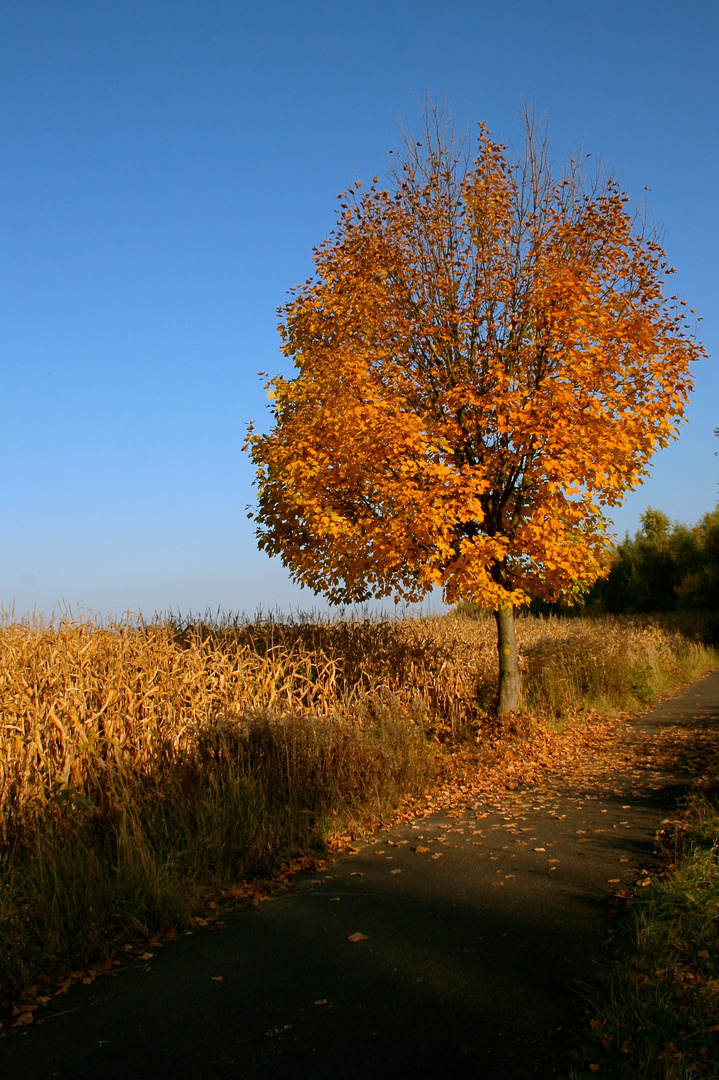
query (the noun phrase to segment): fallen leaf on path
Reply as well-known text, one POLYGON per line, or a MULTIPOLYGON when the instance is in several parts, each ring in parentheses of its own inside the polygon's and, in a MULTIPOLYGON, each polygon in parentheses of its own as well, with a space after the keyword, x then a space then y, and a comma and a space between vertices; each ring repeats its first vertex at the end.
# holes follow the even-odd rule
POLYGON ((315 1006, 323 1006, 327 1004, 327 999, 319 999, 314 1001, 315 1006))
POLYGON ((368 936, 360 932, 356 932, 348 936, 347 940, 351 942, 356 943, 363 941, 368 940, 368 936))
POLYGON ((429 848, 421 845, 416 848, 416 853, 427 853, 429 850, 429 848))
POLYGON ((399 874, 402 872, 401 869, 394 869, 390 871, 390 874, 399 874))
POLYGON ((211 981, 215 981, 218 982, 223 981, 224 976, 211 976, 211 981))

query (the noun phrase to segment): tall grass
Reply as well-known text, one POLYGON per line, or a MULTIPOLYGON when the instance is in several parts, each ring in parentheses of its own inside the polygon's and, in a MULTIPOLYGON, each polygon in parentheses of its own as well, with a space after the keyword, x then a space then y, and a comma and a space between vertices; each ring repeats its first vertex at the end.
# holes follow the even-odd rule
POLYGON ((431 779, 434 755, 420 728, 379 705, 362 725, 331 716, 319 722, 303 714, 259 714, 252 723, 226 721, 199 735, 193 751, 130 783, 125 775, 108 799, 63 788, 47 802, 38 827, 24 842, 6 850, 0 871, 0 987, 6 996, 41 977, 92 964, 127 938, 187 927, 191 916, 212 893, 270 872, 279 861, 322 849, 330 833, 381 819, 408 792, 420 792, 431 779))
POLYGON ((681 631, 675 619, 624 618, 551 620, 547 633, 532 643, 526 642, 523 653, 525 668, 525 707, 532 713, 559 718, 568 712, 582 708, 609 715, 621 712, 635 712, 651 705, 683 684, 711 670, 717 659, 714 649, 707 649, 699 638, 690 636, 686 619, 681 631))
MULTIPOLYGON (((368 826, 390 813, 406 795, 422 793, 443 771, 441 745, 497 735, 491 708, 497 674, 494 619, 452 616, 420 619, 246 619, 105 623, 67 619, 55 625, 3 620, 0 633, 0 998, 41 977, 92 963, 133 933, 146 935, 184 925, 211 892, 269 872, 284 859, 322 848, 332 833, 368 826)), ((518 637, 525 678, 525 709, 554 719, 585 706, 612 711, 641 707, 710 666, 714 658, 682 632, 650 623, 526 617, 518 620, 518 637)))

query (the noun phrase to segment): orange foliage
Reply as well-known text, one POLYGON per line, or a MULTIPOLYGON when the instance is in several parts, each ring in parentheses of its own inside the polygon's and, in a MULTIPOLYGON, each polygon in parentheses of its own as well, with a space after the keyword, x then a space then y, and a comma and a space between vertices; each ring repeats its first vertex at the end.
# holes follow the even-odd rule
POLYGON ((548 159, 545 135, 528 116, 523 151, 514 158, 480 124, 476 155, 470 163, 439 110, 430 108, 425 117, 424 143, 405 133, 389 189, 356 187, 345 195, 336 230, 314 254, 315 276, 293 292, 282 312, 283 351, 298 368, 295 379, 274 378, 269 384, 275 424, 267 435, 249 431, 247 445, 257 469, 259 545, 282 558, 296 579, 340 603, 393 594, 414 601, 439 584, 448 602, 467 598, 490 608, 525 604, 531 596, 569 597, 602 573, 607 545, 602 506, 612 506, 641 481, 652 453, 675 436, 691 386, 689 363, 704 353, 686 323, 685 308, 662 294, 668 269, 662 247, 644 230, 615 182, 600 170, 589 180, 573 158, 557 178, 548 159))

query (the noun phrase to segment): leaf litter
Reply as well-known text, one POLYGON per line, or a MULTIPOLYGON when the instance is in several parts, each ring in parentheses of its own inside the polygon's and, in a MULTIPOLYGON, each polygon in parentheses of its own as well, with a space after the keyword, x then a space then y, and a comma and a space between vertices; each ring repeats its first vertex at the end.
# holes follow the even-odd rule
MULTIPOLYGON (((639 798, 647 786, 660 791, 662 784, 650 785, 647 780, 661 780, 664 770, 695 771, 696 766, 718 742, 715 733, 692 726, 669 727, 652 736, 630 727, 624 712, 610 718, 581 711, 559 732, 542 720, 527 720, 520 738, 511 733, 494 739, 489 754, 485 747, 443 748, 448 770, 444 782, 420 799, 407 797, 398 811, 384 824, 384 831, 404 825, 418 832, 423 826, 417 822, 441 811, 476 831, 477 822, 499 812, 508 818, 495 827, 516 834, 516 820, 528 820, 522 814, 559 816, 559 800, 564 797, 580 808, 589 800, 624 793, 615 786, 619 774, 633 782, 632 797, 639 798)), ((270 899, 280 889, 290 887, 298 873, 324 871, 339 854, 358 854, 369 837, 359 830, 330 838, 326 858, 311 854, 288 861, 268 880, 239 883, 225 890, 192 921, 194 929, 209 930, 224 929, 221 912, 241 902, 257 903, 270 899)), ((156 957, 144 943, 122 945, 123 963, 114 954, 89 969, 71 974, 54 983, 49 979, 23 991, 9 1010, 14 1030, 44 1021, 34 1014, 44 1013, 53 998, 79 983, 87 984, 137 963, 147 963, 156 957)), ((148 942, 155 949, 178 938, 173 927, 148 942)), ((346 938, 355 944, 369 939, 359 931, 346 938)), ((647 875, 636 882, 635 888, 647 888, 651 879, 647 875)), ((616 889, 617 901, 631 896, 627 889, 616 889)), ((416 854, 428 854, 429 846, 417 845, 416 854)), ((313 885, 323 884, 334 875, 312 881, 313 885)), ((504 880, 491 882, 494 887, 504 887, 504 880)), ((531 827, 521 826, 519 832, 532 832, 531 827)), ((578 837, 580 842, 591 842, 591 837, 578 837)), ((622 804, 622 810, 632 809, 631 804, 622 804)), ((352 871, 352 876, 362 876, 362 871, 352 871)))

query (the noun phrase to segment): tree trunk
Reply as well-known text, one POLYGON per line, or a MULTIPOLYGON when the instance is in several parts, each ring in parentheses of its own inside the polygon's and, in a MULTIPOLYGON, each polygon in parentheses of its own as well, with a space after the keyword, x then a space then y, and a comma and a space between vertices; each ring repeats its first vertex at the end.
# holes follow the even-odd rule
POLYGON ((498 635, 499 675, 498 706, 498 715, 502 716, 517 710, 519 706, 521 683, 515 635, 514 612, 513 607, 502 607, 495 611, 498 635))

